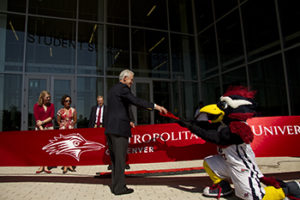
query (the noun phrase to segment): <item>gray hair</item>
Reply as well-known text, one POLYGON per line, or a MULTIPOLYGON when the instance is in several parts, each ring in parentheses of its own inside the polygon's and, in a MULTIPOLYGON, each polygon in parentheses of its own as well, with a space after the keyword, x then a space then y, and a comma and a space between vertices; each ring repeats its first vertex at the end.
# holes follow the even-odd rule
POLYGON ((130 71, 132 70, 126 69, 124 70, 120 73, 119 78, 120 81, 124 79, 125 77, 129 77, 130 75, 134 75, 134 72, 130 71))

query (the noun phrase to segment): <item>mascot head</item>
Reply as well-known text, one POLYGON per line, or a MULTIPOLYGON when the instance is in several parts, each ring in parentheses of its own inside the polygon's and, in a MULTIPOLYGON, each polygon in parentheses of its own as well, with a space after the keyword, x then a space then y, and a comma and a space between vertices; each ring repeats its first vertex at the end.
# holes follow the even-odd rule
POLYGON ((206 114, 208 119, 213 123, 216 123, 222 121, 245 121, 249 118, 253 117, 255 114, 255 110, 256 104, 253 100, 256 92, 254 91, 249 91, 246 87, 242 86, 230 86, 223 96, 220 97, 220 101, 216 104, 208 105, 200 109, 200 112, 206 114))

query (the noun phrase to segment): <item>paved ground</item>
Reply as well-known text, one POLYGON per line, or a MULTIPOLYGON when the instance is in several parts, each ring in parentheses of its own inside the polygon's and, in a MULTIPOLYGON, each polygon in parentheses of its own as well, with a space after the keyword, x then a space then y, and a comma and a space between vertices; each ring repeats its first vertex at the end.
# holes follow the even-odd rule
MULTIPOLYGON (((168 200, 211 199, 202 196, 202 190, 206 185, 210 185, 210 181, 206 173, 202 172, 189 174, 156 176, 131 176, 126 179, 129 187, 133 188, 135 192, 129 195, 117 196, 112 195, 109 190, 110 178, 105 177, 101 178, 95 178, 95 173, 101 171, 105 173, 107 166, 79 166, 76 168, 77 172, 70 172, 66 174, 62 174, 60 167, 52 169, 53 174, 34 174, 38 167, 0 167, 0 200, 89 200, 108 199, 153 200, 161 199, 168 200)), ((262 172, 267 176, 272 175, 283 180, 300 180, 300 158, 290 157, 281 157, 277 158, 257 158, 257 162, 262 172)), ((196 167, 202 166, 202 159, 196 161, 174 162, 150 164, 139 164, 131 165, 131 171, 138 170, 151 170, 196 167)), ((232 195, 226 198, 220 198, 223 199, 235 200, 239 199, 232 195)))

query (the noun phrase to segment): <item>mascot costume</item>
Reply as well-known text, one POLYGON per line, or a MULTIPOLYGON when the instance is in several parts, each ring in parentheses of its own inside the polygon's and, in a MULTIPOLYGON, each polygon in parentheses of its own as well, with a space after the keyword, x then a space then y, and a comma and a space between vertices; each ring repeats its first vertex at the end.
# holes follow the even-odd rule
POLYGON ((210 187, 204 188, 203 195, 211 197, 216 197, 225 196, 234 192, 228 181, 232 181, 235 191, 235 195, 242 199, 250 200, 261 200, 300 199, 300 185, 297 181, 286 182, 270 177, 264 177, 256 163, 254 153, 250 145, 253 140, 254 136, 251 128, 247 125, 246 120, 254 116, 256 104, 254 98, 255 93, 242 86, 235 86, 228 89, 217 104, 208 105, 200 109, 201 117, 204 121, 188 121, 181 119, 175 121, 180 125, 187 128, 193 133, 205 140, 217 145, 218 154, 210 156, 205 158, 203 164, 205 170, 214 184, 210 187), (267 186, 265 187, 260 183, 263 183, 267 186))

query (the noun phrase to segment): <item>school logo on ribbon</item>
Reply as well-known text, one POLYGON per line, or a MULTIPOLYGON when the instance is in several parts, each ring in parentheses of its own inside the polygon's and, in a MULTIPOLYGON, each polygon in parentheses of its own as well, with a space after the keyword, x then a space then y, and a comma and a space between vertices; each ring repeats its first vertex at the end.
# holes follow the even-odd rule
POLYGON ((71 156, 77 160, 79 163, 80 159, 80 155, 85 152, 90 151, 97 151, 105 147, 103 144, 91 141, 86 140, 85 138, 78 133, 71 133, 73 134, 63 135, 61 133, 59 137, 54 137, 54 139, 53 140, 49 140, 50 143, 44 146, 42 149, 49 153, 49 155, 54 154, 58 155, 62 154, 71 156))

